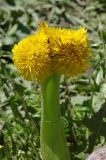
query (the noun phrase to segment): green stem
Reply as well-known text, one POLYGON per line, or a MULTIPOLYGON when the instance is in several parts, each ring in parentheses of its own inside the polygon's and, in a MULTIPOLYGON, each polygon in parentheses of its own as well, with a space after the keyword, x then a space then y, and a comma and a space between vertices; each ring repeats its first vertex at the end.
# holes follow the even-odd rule
POLYGON ((62 122, 60 113, 59 96, 59 89, 60 77, 55 75, 53 76, 51 76, 42 86, 43 107, 42 110, 41 128, 41 152, 42 160, 70 160, 69 155, 69 151, 67 145, 67 143, 65 137, 64 130, 62 122))

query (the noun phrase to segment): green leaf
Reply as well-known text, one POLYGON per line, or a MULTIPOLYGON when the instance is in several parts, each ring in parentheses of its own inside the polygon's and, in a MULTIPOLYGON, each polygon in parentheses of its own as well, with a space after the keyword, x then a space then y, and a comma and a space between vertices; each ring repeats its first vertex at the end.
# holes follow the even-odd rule
POLYGON ((105 101, 103 97, 100 93, 98 93, 94 95, 92 99, 92 107, 95 113, 96 112, 97 112, 101 109, 102 105, 105 101))

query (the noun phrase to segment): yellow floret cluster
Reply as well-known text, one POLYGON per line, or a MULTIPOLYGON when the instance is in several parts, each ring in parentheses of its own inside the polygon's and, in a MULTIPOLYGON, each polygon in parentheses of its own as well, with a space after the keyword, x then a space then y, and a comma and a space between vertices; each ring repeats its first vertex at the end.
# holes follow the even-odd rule
POLYGON ((63 74, 68 77, 72 76, 76 76, 83 72, 88 68, 89 64, 90 51, 88 46, 87 31, 84 27, 81 28, 77 30, 73 30, 61 28, 49 27, 47 23, 45 22, 41 22, 39 26, 39 31, 33 35, 29 36, 21 41, 16 45, 14 47, 12 51, 13 51, 13 59, 15 64, 25 79, 30 80, 36 80, 41 83, 45 81, 47 78, 53 74, 63 74))

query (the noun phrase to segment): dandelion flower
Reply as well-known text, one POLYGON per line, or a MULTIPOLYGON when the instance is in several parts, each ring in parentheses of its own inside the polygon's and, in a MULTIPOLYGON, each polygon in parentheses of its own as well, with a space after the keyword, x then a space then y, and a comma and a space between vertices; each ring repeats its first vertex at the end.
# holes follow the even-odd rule
POLYGON ((46 22, 41 22, 39 25, 39 31, 36 33, 24 39, 14 46, 13 50, 13 57, 14 63, 22 74, 26 80, 36 80, 41 83, 42 99, 43 103, 41 121, 41 132, 40 136, 41 150, 42 159, 45 160, 65 160, 65 159, 69 160, 70 156, 65 136, 62 122, 61 118, 59 100, 59 89, 60 77, 62 73, 66 76, 76 76, 86 70, 89 64, 89 59, 90 53, 88 45, 87 32, 85 28, 81 28, 77 30, 64 29, 64 28, 49 27, 46 22))
POLYGON ((47 37, 44 33, 40 32, 39 33, 29 36, 21 41, 16 45, 14 46, 13 50, 12 50, 14 54, 13 55, 13 59, 15 64, 24 78, 28 80, 32 80, 43 81, 44 78, 45 80, 45 77, 48 77, 50 70, 50 59, 49 55, 50 51, 49 51, 50 49, 48 48, 47 37))
POLYGON ((48 34, 49 40, 50 45, 51 43, 51 51, 52 49, 51 56, 54 67, 56 73, 64 74, 66 76, 76 76, 80 74, 86 70, 88 68, 89 64, 90 50, 88 46, 87 30, 83 27, 77 30, 72 30, 68 29, 60 28, 49 27, 45 22, 42 22, 40 26, 40 29, 44 31, 47 36, 48 34))
POLYGON ((64 28, 49 27, 47 23, 42 21, 39 25, 39 31, 36 33, 24 39, 14 46, 13 50, 13 59, 15 64, 26 80, 36 80, 40 82, 42 82, 46 79, 53 74, 63 74, 68 77, 72 76, 76 76, 83 72, 88 68, 89 64, 89 59, 90 53, 88 45, 87 32, 87 30, 83 27, 77 30, 64 29, 64 28))

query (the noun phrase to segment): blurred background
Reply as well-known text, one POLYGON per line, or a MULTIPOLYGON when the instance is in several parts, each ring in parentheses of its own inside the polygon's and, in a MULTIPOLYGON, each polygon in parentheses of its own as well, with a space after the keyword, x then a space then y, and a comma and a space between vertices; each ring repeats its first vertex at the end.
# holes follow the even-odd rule
POLYGON ((91 47, 92 49, 91 66, 88 71, 78 78, 69 79, 61 78, 60 95, 60 102, 63 122, 71 157, 72 160, 85 160, 88 155, 95 149, 105 145, 106 143, 106 1, 104 0, 0 0, 0 145, 4 146, 0 150, 0 160, 41 160, 39 149, 40 145, 39 141, 40 129, 41 100, 40 88, 37 82, 25 81, 20 75, 16 68, 13 64, 11 51, 15 43, 16 43, 25 37, 37 31, 38 24, 41 20, 45 20, 52 26, 57 26, 75 29, 83 26, 87 28, 91 47))

